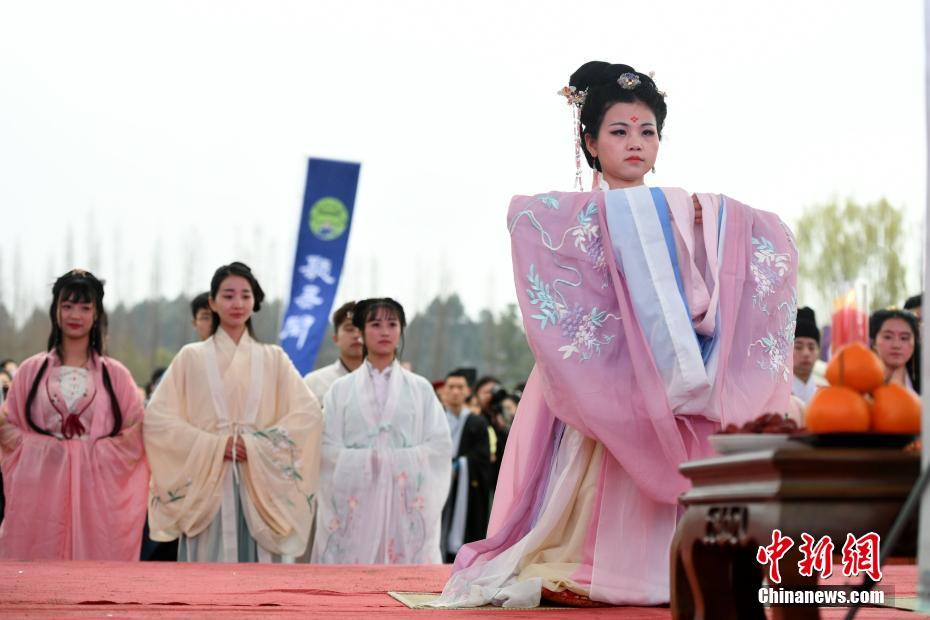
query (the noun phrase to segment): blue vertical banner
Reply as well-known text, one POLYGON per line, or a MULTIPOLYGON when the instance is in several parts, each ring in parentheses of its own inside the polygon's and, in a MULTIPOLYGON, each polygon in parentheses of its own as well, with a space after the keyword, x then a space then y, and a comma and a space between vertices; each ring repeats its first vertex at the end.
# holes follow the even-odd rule
POLYGON ((301 215, 290 295, 279 336, 280 343, 302 375, 312 370, 322 340, 326 332, 339 281, 343 268, 353 211, 360 168, 360 164, 311 158, 308 163, 306 185, 301 215))

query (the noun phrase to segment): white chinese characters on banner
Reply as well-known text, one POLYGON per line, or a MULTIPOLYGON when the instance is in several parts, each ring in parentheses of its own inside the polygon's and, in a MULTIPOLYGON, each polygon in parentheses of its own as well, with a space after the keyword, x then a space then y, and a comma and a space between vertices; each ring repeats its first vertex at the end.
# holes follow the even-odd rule
POLYGON ((311 282, 318 279, 329 285, 333 285, 336 281, 332 274, 332 261, 324 256, 314 255, 305 255, 305 264, 298 269, 305 279, 311 282))
POLYGON ((303 285, 300 295, 293 300, 293 303, 303 310, 307 311, 311 311, 318 306, 323 304, 324 300, 320 295, 320 289, 317 285, 303 285))
POLYGON ((297 349, 303 349, 306 343, 311 328, 315 322, 315 318, 312 314, 316 308, 325 304, 325 300, 321 294, 321 287, 311 282, 319 280, 328 285, 336 284, 336 280, 332 273, 333 266, 331 260, 327 257, 314 254, 305 255, 305 263, 299 267, 298 271, 308 283, 300 285, 299 293, 293 300, 293 304, 304 312, 286 317, 280 336, 281 341, 290 338, 297 338, 297 349))
POLYGON ((300 314, 287 317, 279 337, 282 340, 293 338, 297 338, 297 348, 302 350, 306 342, 309 331, 315 321, 315 317, 310 314, 300 314))

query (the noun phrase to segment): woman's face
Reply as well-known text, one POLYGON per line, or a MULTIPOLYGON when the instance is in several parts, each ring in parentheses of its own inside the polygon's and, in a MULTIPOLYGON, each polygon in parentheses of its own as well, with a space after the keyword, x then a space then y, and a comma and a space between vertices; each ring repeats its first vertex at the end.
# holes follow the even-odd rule
POLYGON ((59 298, 58 309, 58 321, 64 338, 77 340, 88 336, 93 326, 96 316, 95 304, 91 301, 85 302, 75 301, 59 298))
POLYGON ((893 370, 904 366, 910 359, 913 354, 915 345, 913 333, 909 324, 904 320, 897 318, 890 318, 883 323, 875 339, 875 347, 879 356, 886 367, 893 370))
POLYGON ((638 101, 630 103, 615 103, 607 110, 597 136, 585 135, 586 143, 589 153, 598 158, 604 179, 611 189, 633 187, 644 184, 644 176, 655 164, 658 152, 659 142, 655 116, 648 106, 638 101))
POLYGON ((374 317, 366 322, 363 337, 365 345, 370 355, 384 356, 394 355, 400 341, 401 331, 400 322, 396 316, 384 311, 379 311, 374 317))
POLYGON ((254 304, 254 300, 251 286, 248 280, 240 276, 230 275, 223 280, 219 287, 216 298, 211 297, 209 301, 212 311, 219 315, 220 325, 228 329, 236 329, 243 328, 251 315, 254 304))
POLYGON ((477 390, 477 397, 479 405, 482 409, 486 409, 490 404, 494 389, 499 385, 494 382, 487 382, 477 390))

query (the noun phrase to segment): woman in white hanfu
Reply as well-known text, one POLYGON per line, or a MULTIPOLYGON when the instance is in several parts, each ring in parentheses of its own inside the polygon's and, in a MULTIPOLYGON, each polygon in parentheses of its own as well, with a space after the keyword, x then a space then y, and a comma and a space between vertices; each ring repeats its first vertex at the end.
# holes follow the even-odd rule
POLYGON ((408 564, 441 563, 440 544, 441 511, 448 494, 451 477, 452 443, 444 412, 428 380, 401 367, 395 356, 406 323, 403 308, 391 298, 367 299, 357 303, 352 322, 362 331, 366 359, 362 366, 334 383, 323 401, 326 415, 316 531, 311 562, 342 564, 408 564))
POLYGON ((145 445, 152 472, 149 522, 152 540, 167 541, 180 537, 179 560, 203 562, 289 561, 305 551, 313 518, 314 495, 317 490, 322 419, 319 403, 307 388, 292 363, 279 346, 260 344, 254 338, 250 316, 259 309, 265 295, 248 266, 236 261, 217 270, 211 282, 210 305, 214 315, 213 335, 204 342, 185 346, 170 365, 146 410, 144 431, 145 445))

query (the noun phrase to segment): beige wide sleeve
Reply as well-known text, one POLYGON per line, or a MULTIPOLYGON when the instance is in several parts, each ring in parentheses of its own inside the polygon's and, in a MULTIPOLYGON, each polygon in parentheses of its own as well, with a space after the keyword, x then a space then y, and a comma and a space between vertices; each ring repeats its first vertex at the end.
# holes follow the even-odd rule
POLYGON ((242 483, 247 491, 245 505, 250 532, 261 547, 272 553, 299 556, 305 552, 314 518, 314 499, 319 487, 319 478, 322 420, 320 405, 283 351, 274 346, 276 384, 274 388, 275 416, 271 424, 243 436, 247 452, 247 460, 240 469, 242 483))
POLYGON ((143 431, 146 453, 151 470, 149 513, 150 536, 153 540, 166 541, 175 539, 182 533, 188 536, 195 536, 203 531, 215 517, 222 501, 222 484, 227 465, 223 459, 227 435, 202 429, 192 423, 188 402, 205 402, 188 391, 207 390, 205 377, 198 381, 192 380, 193 364, 197 359, 196 353, 189 349, 182 349, 165 374, 145 412, 143 431))

